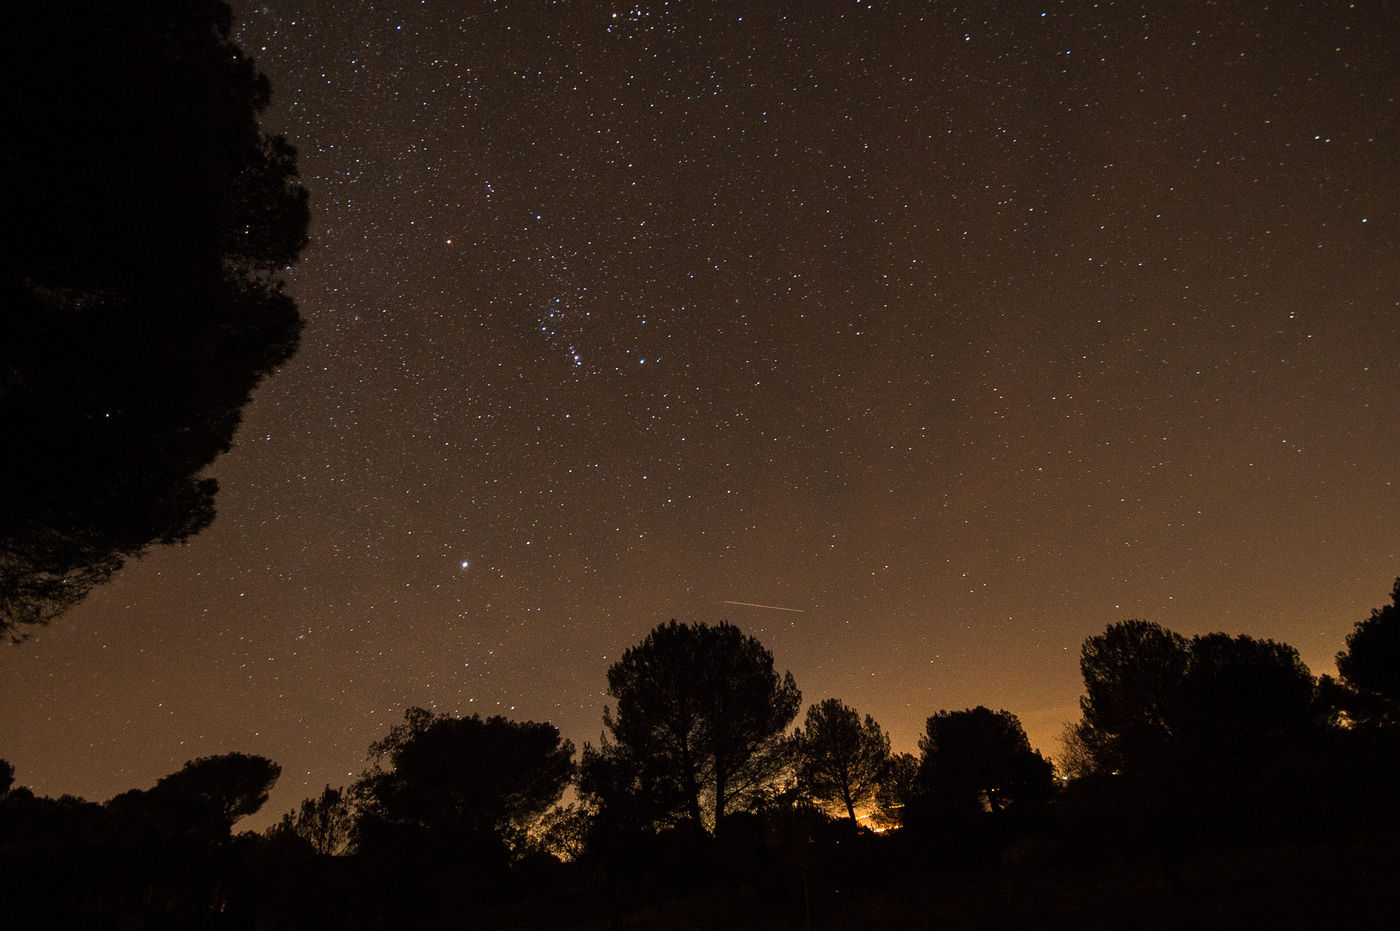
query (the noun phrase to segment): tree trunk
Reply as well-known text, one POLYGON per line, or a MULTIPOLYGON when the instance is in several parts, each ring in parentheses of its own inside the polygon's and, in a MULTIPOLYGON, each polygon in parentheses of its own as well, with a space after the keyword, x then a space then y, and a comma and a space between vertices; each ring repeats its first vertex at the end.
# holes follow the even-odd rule
POLYGON ((720 825, 724 812, 727 777, 723 770, 717 766, 715 774, 715 818, 714 831, 717 836, 720 830, 720 825))
POLYGON ((693 761, 687 748, 682 750, 682 762, 685 769, 685 786, 689 813, 694 825, 694 829, 697 836, 703 835, 704 831, 702 816, 699 799, 700 789, 693 761))

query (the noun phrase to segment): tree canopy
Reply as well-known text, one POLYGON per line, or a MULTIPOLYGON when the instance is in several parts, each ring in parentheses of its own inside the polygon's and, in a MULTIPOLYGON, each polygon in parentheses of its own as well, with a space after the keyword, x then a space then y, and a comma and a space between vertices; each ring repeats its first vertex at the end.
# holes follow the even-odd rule
POLYGON ((163 777, 149 790, 129 790, 106 803, 111 810, 146 829, 171 836, 181 835, 210 840, 227 840, 235 823, 242 818, 255 813, 266 803, 270 791, 281 773, 281 767, 266 757, 238 752, 233 752, 190 760, 178 771, 163 777))
POLYGON ((295 838, 304 843, 315 853, 325 856, 340 854, 348 848, 353 824, 353 812, 343 788, 332 788, 328 783, 318 797, 304 799, 298 810, 286 812, 280 821, 269 829, 269 836, 295 838))
POLYGON ((1346 649, 1337 654, 1336 664, 1344 682, 1352 688, 1381 698, 1386 706, 1380 717, 1390 721, 1400 720, 1400 577, 1396 578, 1391 594, 1392 603, 1372 610, 1370 617, 1357 623, 1346 639, 1346 649))
POLYGON ((1190 661, 1181 685, 1182 693, 1173 730, 1178 739, 1197 741, 1209 752, 1238 751, 1245 743, 1263 741, 1306 728, 1314 716, 1315 680, 1293 647, 1272 640, 1213 633, 1194 637, 1190 644, 1190 661))
POLYGON ((1100 755, 1099 764, 1104 769, 1149 769, 1158 763, 1162 747, 1171 734, 1171 713, 1190 658, 1185 638, 1156 624, 1136 619, 1110 625, 1103 634, 1087 639, 1082 647, 1080 664, 1086 694, 1079 700, 1086 728, 1100 739, 1092 744, 1100 755))
POLYGON ((891 754, 885 774, 877 786, 875 796, 875 816, 877 825, 885 829, 903 826, 908 807, 915 794, 920 759, 908 751, 891 754))
POLYGON ((1066 749, 1077 771, 1119 772, 1136 777, 1160 777, 1232 760, 1237 764, 1248 754, 1260 754, 1264 744, 1303 734, 1316 722, 1316 682, 1293 648, 1275 641, 1213 633, 1187 639, 1154 623, 1134 620, 1110 625, 1104 633, 1085 641, 1081 657, 1086 693, 1080 700, 1084 718, 1067 732, 1066 749))
POLYGON ((872 801, 892 762, 889 737, 868 713, 862 720, 859 714, 836 698, 829 698, 808 708, 804 725, 794 733, 799 786, 818 802, 840 805, 852 822, 857 821, 856 807, 872 801))
POLYGON ((609 693, 616 701, 616 710, 605 711, 605 725, 613 740, 592 755, 593 762, 611 774, 606 784, 617 794, 640 795, 657 821, 688 821, 698 830, 721 825, 727 813, 752 807, 765 797, 775 776, 787 763, 784 733, 798 713, 802 697, 790 673, 776 674, 771 652, 730 624, 679 624, 674 620, 653 630, 642 643, 628 649, 607 672, 609 693))
POLYGON ((434 840, 439 850, 461 853, 491 847, 509 847, 560 796, 574 773, 572 742, 561 739, 557 728, 548 723, 516 722, 499 716, 454 718, 410 707, 403 722, 370 748, 373 764, 351 791, 361 807, 361 832, 374 829, 374 823, 418 830, 434 840))
POLYGON ((921 760, 916 778, 916 793, 921 809, 935 817, 963 817, 982 812, 998 813, 1016 804, 1039 805, 1048 799, 1054 785, 1051 765, 1032 748, 1018 718, 1010 712, 979 707, 958 711, 941 711, 927 719, 925 735, 920 739, 921 760))
POLYGON ((9 98, 6 217, 13 241, 0 265, 5 313, 0 320, 0 433, 8 451, 0 476, 0 633, 16 639, 71 607, 130 559, 153 545, 182 542, 211 523, 217 482, 201 473, 231 445, 243 407, 261 379, 293 354, 302 322, 281 278, 306 241, 308 195, 297 179, 294 149, 282 138, 263 134, 257 120, 269 101, 270 85, 230 39, 230 8, 216 0, 153 0, 137 4, 22 0, 7 12, 14 33, 26 37, 6 55, 9 98))

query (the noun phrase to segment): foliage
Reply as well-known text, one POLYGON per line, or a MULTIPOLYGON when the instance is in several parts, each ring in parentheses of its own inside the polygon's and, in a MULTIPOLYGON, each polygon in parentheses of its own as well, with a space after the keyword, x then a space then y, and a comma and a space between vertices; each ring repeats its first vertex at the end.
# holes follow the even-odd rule
POLYGON ((922 755, 916 779, 916 797, 922 810, 936 818, 963 818, 983 812, 999 813, 1013 806, 1037 807, 1047 801, 1053 789, 1053 772, 1049 763, 1031 746, 1018 718, 1007 710, 996 711, 980 706, 960 711, 940 711, 927 720, 926 731, 919 744, 922 755))
POLYGON ((376 830, 400 828, 424 837, 436 849, 453 856, 520 845, 526 831, 561 795, 574 771, 572 742, 560 738, 557 728, 548 723, 516 722, 500 716, 455 718, 410 707, 403 722, 370 748, 373 764, 351 790, 359 808, 358 834, 361 845, 375 842, 376 830))
POLYGON ((325 856, 341 854, 347 849, 353 824, 353 813, 344 789, 326 785, 319 797, 304 799, 298 810, 285 813, 280 821, 268 830, 269 836, 294 837, 306 844, 316 853, 325 856))
POLYGON ((122 817, 169 836, 183 835, 209 842, 229 839, 233 825, 240 819, 257 812, 266 802, 271 788, 282 771, 279 765, 261 756, 234 752, 200 758, 186 763, 179 771, 163 777, 149 790, 132 790, 117 796, 106 804, 122 817))
POLYGON ((16 640, 74 605, 130 558, 155 545, 184 541, 211 523, 217 482, 201 473, 230 444, 243 408, 257 382, 294 353, 302 321, 280 278, 306 242, 307 196, 297 179, 294 150, 282 138, 262 134, 257 120, 269 100, 269 85, 230 39, 230 9, 216 0, 153 0, 137 4, 20 0, 6 11, 11 29, 26 38, 6 56, 8 87, 21 88, 8 103, 6 170, 11 179, 5 215, 14 243, 5 251, 0 329, 0 434, 8 451, 0 478, 0 633, 16 640))
POLYGON ((886 771, 876 787, 874 820, 878 827, 886 829, 899 827, 904 825, 906 810, 914 795, 919 765, 918 757, 910 753, 904 752, 891 755, 886 771))
POLYGON ((1382 701, 1371 703, 1375 710, 1367 719, 1390 723, 1400 722, 1400 577, 1396 578, 1391 595, 1393 603, 1372 610, 1370 617, 1357 623, 1346 639, 1346 649, 1337 654, 1336 661, 1339 672, 1345 684, 1362 693, 1377 697, 1382 701))
POLYGON ((596 813, 586 806, 572 803, 562 806, 556 806, 544 814, 533 837, 537 847, 560 861, 571 862, 580 859, 586 852, 596 813))
POLYGON ((799 786, 816 801, 843 807, 851 821, 857 821, 856 809, 872 799, 890 764, 890 739, 869 714, 862 720, 857 712, 835 698, 829 698, 808 708, 804 727, 797 730, 794 736, 799 786))
POLYGON ((1067 722, 1061 731, 1061 753, 1055 761, 1057 772, 1064 777, 1071 779, 1083 778, 1095 773, 1101 760, 1111 758, 1111 753, 1101 745, 1098 732, 1092 730, 1082 719, 1077 722, 1067 722))
POLYGON ((271 760, 246 754, 232 753, 193 760, 149 789, 132 789, 99 806, 74 797, 38 798, 26 788, 17 788, 0 797, 0 899, 5 905, 6 928, 129 927, 195 928, 219 926, 237 892, 233 883, 241 840, 231 835, 231 826, 240 818, 259 810, 280 770, 271 760))
POLYGON ((624 837, 657 827, 674 824, 685 805, 678 782, 665 773, 663 767, 628 752, 604 734, 598 746, 586 743, 581 754, 578 779, 578 793, 597 812, 593 832, 601 842, 604 837, 610 842, 621 842, 624 837))
POLYGON ((1160 838, 1228 833, 1243 837, 1291 829, 1317 818, 1318 797, 1329 778, 1327 760, 1339 751, 1332 731, 1334 687, 1320 687, 1292 647, 1275 641, 1212 632, 1188 640, 1154 624, 1133 620, 1115 625, 1085 643, 1082 662, 1087 694, 1081 701, 1085 717, 1066 732, 1065 747, 1071 776, 1121 777, 1123 783, 1115 789, 1126 816, 1141 818, 1144 828, 1160 838))
POLYGON ((267 758, 238 752, 205 757, 188 762, 177 772, 161 778, 152 790, 153 794, 191 800, 213 813, 228 831, 242 817, 256 813, 266 802, 271 788, 280 775, 281 767, 267 758))
POLYGON ((1193 637, 1190 646, 1190 663, 1183 679, 1173 729, 1178 739, 1198 743, 1206 753, 1225 752, 1307 728, 1313 720, 1315 682, 1294 647, 1270 640, 1259 640, 1246 635, 1233 637, 1220 632, 1193 637))
POLYGON ((1120 772, 1136 779, 1179 777, 1183 772, 1217 764, 1238 767, 1247 754, 1263 754, 1263 745, 1301 734, 1320 723, 1314 678, 1290 645, 1215 632, 1188 640, 1155 624, 1137 620, 1110 625, 1104 634, 1086 640, 1081 661, 1087 695, 1080 700, 1084 718, 1066 734, 1066 748, 1076 774, 1120 772))
POLYGON ((1095 736, 1084 745, 1094 753, 1096 770, 1148 771, 1159 765, 1165 743, 1171 736, 1171 714, 1179 686, 1189 661, 1188 644, 1180 635, 1147 621, 1130 620, 1110 625, 1104 634, 1087 639, 1082 647, 1080 665, 1087 693, 1079 700, 1087 732, 1095 736))
MULTIPOLYGON (((720 828, 727 813, 754 808, 765 800, 790 761, 783 734, 796 715, 802 698, 790 673, 776 675, 771 654, 754 638, 727 623, 682 625, 674 621, 654 629, 641 644, 631 647, 607 672, 609 694, 617 701, 616 712, 605 710, 605 725, 614 740, 597 751, 596 762, 612 769, 611 787, 624 794, 638 793, 658 824, 688 820, 697 832, 707 824, 720 828)), ((621 801, 615 797, 603 799, 604 806, 621 801)))

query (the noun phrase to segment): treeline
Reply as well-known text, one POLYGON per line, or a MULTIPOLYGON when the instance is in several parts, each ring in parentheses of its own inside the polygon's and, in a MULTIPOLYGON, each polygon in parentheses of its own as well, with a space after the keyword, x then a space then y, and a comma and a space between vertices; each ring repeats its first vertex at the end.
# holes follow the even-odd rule
POLYGON ((1393 884, 1400 771, 1400 577, 1391 602, 1357 624, 1336 659, 1340 676, 1315 678, 1288 644, 1218 633, 1189 638, 1140 619, 1115 623, 1082 645, 1082 719, 1067 728, 1057 766, 1032 749, 1014 713, 979 707, 929 716, 918 754, 894 753, 880 724, 833 697, 811 704, 797 727, 803 696, 759 641, 727 623, 660 625, 609 669, 603 739, 579 752, 548 723, 440 715, 416 707, 368 751, 369 768, 350 787, 327 787, 261 835, 231 832, 237 820, 260 809, 281 770, 265 758, 235 753, 195 760, 147 790, 131 790, 104 803, 34 797, 0 762, 0 873, 8 926, 185 928, 640 927, 1094 926, 1207 926, 1241 921, 1289 926, 1370 923, 1400 906, 1393 884))

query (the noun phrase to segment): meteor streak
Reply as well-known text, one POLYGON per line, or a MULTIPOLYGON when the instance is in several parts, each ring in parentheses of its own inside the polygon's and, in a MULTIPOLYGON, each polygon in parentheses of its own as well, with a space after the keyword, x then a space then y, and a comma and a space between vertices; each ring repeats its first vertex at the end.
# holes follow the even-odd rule
POLYGON ((805 613, 805 609, 800 609, 771 605, 753 603, 738 601, 731 601, 727 600, 722 603, 731 605, 752 607, 791 612, 798 613, 805 613))

